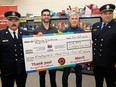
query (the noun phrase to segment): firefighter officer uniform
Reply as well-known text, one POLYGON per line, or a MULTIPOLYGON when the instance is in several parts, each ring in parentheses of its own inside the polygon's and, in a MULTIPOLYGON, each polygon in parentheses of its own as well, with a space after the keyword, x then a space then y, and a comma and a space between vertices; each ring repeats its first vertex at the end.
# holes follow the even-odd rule
POLYGON ((96 87, 103 87, 103 83, 104 79, 105 78, 107 86, 108 87, 116 87, 115 83, 116 73, 115 71, 116 67, 115 69, 116 59, 116 21, 113 20, 112 15, 115 8, 116 8, 115 5, 111 4, 105 4, 107 5, 103 5, 100 9, 101 13, 101 17, 102 21, 97 23, 93 24, 92 28, 92 32, 93 46, 93 69, 96 83, 96 87), (103 21, 104 17, 105 19, 105 20, 111 17, 111 20, 107 22, 103 21))
POLYGON ((14 87, 14 83, 16 80, 16 83, 17 87, 25 87, 25 86, 27 75, 25 71, 24 56, 23 52, 22 37, 23 35, 27 35, 30 34, 26 31, 19 29, 19 18, 21 17, 20 13, 12 11, 10 11, 5 13, 5 16, 9 22, 9 26, 7 28, 0 31, 0 63, 1 79, 2 87, 14 87), (13 35, 13 29, 15 29, 15 35, 13 35))

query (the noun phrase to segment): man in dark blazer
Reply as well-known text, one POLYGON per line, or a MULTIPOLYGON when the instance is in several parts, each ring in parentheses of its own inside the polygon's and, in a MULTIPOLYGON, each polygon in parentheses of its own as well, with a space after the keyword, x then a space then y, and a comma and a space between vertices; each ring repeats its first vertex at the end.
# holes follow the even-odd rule
POLYGON ((10 12, 6 12, 4 15, 7 19, 7 26, 8 26, 7 28, 0 31, 0 65, 1 77, 2 87, 14 87, 14 83, 16 80, 16 83, 17 87, 25 87, 25 86, 27 75, 25 71, 24 57, 23 52, 22 37, 23 35, 27 35, 30 34, 26 31, 19 29, 19 18, 21 17, 20 13, 13 11, 8 11, 10 12))
POLYGON ((96 83, 96 87, 103 87, 103 83, 104 79, 105 78, 107 86, 108 87, 116 87, 115 81, 116 75, 115 68, 116 70, 115 64, 116 66, 116 21, 113 20, 113 12, 116 7, 114 6, 116 5, 110 4, 105 4, 107 5, 103 5, 100 9, 101 13, 101 17, 102 21, 94 24, 92 27, 92 31, 93 47, 93 69, 96 83))

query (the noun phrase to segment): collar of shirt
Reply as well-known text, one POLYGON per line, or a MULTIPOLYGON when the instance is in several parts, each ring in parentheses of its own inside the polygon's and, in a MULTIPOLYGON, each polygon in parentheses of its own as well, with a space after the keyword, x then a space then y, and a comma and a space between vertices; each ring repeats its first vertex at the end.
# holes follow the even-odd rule
POLYGON ((103 22, 102 21, 101 30, 103 28, 104 24, 104 23, 107 24, 104 26, 107 26, 108 23, 107 23, 103 22))
MULTIPOLYGON (((42 23, 41 22, 41 27, 46 30, 47 30, 42 23)), ((48 30, 52 28, 50 24, 49 23, 49 27, 48 30)))
MULTIPOLYGON (((8 29, 9 31, 13 38, 14 38, 13 31, 14 33, 14 31, 9 28, 8 29)), ((18 28, 15 32, 17 38, 18 38, 18 28)))

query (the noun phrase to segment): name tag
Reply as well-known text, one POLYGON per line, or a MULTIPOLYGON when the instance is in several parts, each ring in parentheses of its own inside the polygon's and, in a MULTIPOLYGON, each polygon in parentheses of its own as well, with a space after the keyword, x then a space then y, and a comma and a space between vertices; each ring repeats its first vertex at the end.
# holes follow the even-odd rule
POLYGON ((2 42, 8 42, 8 40, 2 40, 2 42))
POLYGON ((97 29, 93 29, 93 31, 97 31, 97 29))

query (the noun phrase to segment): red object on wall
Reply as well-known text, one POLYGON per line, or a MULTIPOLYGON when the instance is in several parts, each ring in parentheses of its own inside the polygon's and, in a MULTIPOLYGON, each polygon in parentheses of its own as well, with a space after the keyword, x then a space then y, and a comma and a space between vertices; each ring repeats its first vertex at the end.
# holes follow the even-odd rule
POLYGON ((0 29, 3 29, 7 27, 6 22, 7 21, 5 17, 4 18, 4 13, 8 11, 17 11, 17 6, 0 6, 0 29))
POLYGON ((100 8, 94 8, 96 9, 92 9, 92 15, 97 14, 101 14, 100 10, 98 9, 100 8))

